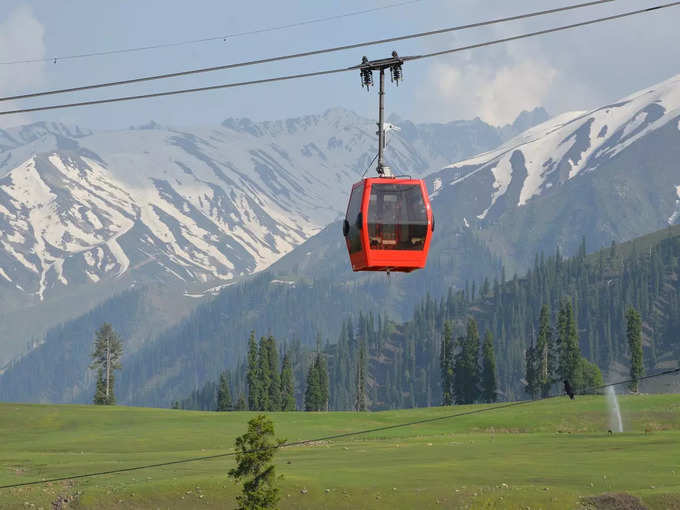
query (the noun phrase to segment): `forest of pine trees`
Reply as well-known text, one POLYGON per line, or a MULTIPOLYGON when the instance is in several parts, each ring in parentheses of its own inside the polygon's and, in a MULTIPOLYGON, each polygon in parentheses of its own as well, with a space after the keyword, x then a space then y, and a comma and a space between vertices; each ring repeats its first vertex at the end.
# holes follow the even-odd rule
POLYGON ((563 381, 569 381, 569 385, 574 391, 583 393, 604 383, 599 367, 582 356, 572 305, 569 301, 565 301, 560 307, 556 327, 551 326, 549 309, 547 305, 542 306, 539 319, 537 340, 526 349, 525 388, 528 395, 533 399, 549 397, 555 389, 555 384, 560 388, 563 381), (552 335, 554 329, 557 335, 552 335))
MULTIPOLYGON (((414 310, 411 321, 397 325, 381 315, 362 314, 344 319, 336 342, 320 350, 328 371, 328 408, 332 410, 385 409, 432 406, 444 404, 519 399, 528 395, 538 398, 559 390, 557 383, 568 378, 577 390, 592 386, 613 366, 631 367, 631 374, 641 374, 662 361, 680 358, 680 345, 675 336, 680 327, 680 236, 658 239, 640 251, 634 242, 585 256, 585 244, 574 258, 564 259, 558 251, 552 256, 538 255, 526 276, 507 279, 502 272, 496 279, 451 290, 440 300, 427 296, 414 310), (640 316, 639 326, 629 320, 631 306, 640 316)), ((304 409, 307 380, 318 353, 304 348, 294 340, 283 350, 289 354, 297 409, 304 409)), ((271 385, 272 376, 249 370, 250 365, 260 367, 260 347, 252 336, 246 362, 239 363, 232 377, 232 394, 250 398, 249 383, 271 385)), ((252 405, 262 405, 257 399, 252 405)))

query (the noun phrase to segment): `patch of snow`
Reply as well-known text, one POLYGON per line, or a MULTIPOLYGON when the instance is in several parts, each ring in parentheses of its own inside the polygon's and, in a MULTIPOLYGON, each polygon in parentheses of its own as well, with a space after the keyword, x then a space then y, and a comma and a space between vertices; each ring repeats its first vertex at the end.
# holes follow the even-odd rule
POLYGON ((626 138, 632 134, 636 129, 642 125, 647 118, 647 112, 642 111, 637 114, 632 120, 625 125, 622 134, 622 138, 626 138))
POLYGON ((0 276, 1 276, 9 282, 12 282, 11 278, 9 277, 3 269, 4 268, 0 267, 0 276))
POLYGON ((486 216, 488 212, 493 206, 499 197, 505 194, 512 178, 512 167, 510 161, 513 152, 507 152, 500 160, 496 166, 491 170, 494 177, 493 192, 490 205, 479 215, 477 217, 483 220, 486 216))
POLYGON ((678 219, 680 219, 680 186, 676 186, 676 194, 678 198, 675 202, 675 210, 671 216, 669 217, 667 221, 669 225, 671 225, 675 224, 678 219))
POLYGON ((433 182, 433 194, 438 192, 442 185, 442 181, 441 178, 436 178, 433 182))
POLYGON ((106 244, 109 249, 111 253, 118 263, 119 267, 117 277, 122 276, 126 272, 129 267, 130 263, 129 259, 122 248, 120 246, 117 241, 118 236, 117 236, 107 242, 106 244))
POLYGON ((463 218, 465 227, 468 228, 470 227, 469 223, 466 217, 463 218))
POLYGON ((15 251, 11 245, 2 241, 2 245, 3 249, 24 266, 32 272, 38 274, 39 272, 38 268, 32 262, 28 261, 22 253, 15 251))
POLYGON ((94 257, 90 251, 88 251, 83 254, 83 257, 88 266, 94 266, 96 262, 95 258, 94 257))

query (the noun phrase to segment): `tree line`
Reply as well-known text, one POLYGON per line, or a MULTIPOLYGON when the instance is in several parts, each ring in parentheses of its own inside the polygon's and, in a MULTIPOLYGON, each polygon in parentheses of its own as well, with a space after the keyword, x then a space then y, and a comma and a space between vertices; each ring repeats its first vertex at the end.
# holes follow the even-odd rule
POLYGON ((584 358, 581 353, 575 318, 571 302, 565 301, 561 305, 557 318, 557 324, 553 326, 551 322, 549 307, 545 303, 541 308, 537 336, 526 349, 525 390, 534 399, 539 397, 544 398, 550 396, 555 384, 565 381, 564 385, 578 392, 583 392, 603 384, 602 374, 598 366, 584 358))
POLYGON ((480 350, 480 338, 477 324, 475 319, 471 318, 467 320, 466 334, 459 336, 454 343, 452 321, 445 321, 440 350, 440 370, 442 401, 442 405, 469 404, 480 401, 490 403, 497 401, 496 364, 491 331, 486 330, 483 345, 480 350))
MULTIPOLYGON (((599 384, 602 372, 615 365, 629 366, 634 380, 662 359, 680 358, 680 345, 675 340, 680 324, 680 237, 660 233, 650 242, 637 241, 609 248, 587 256, 584 242, 576 256, 565 260, 558 250, 551 256, 539 254, 525 277, 507 278, 502 269, 498 277, 452 289, 440 299, 427 295, 414 309, 410 320, 398 325, 383 315, 361 314, 344 318, 336 342, 314 350, 293 342, 285 347, 291 355, 298 409, 304 409, 308 370, 319 352, 327 367, 329 410, 375 410, 487 401, 539 397, 557 391, 565 378, 579 391, 599 384)), ((245 377, 248 365, 242 362, 237 369, 245 377)), ((240 386, 247 393, 247 383, 233 383, 240 386)))
POLYGON ((329 394, 329 383, 326 357, 318 348, 311 358, 304 379, 303 403, 300 407, 297 402, 297 381, 304 365, 298 361, 308 353, 302 353, 298 342, 290 346, 284 344, 280 350, 275 338, 270 335, 256 340, 255 333, 251 332, 248 341, 248 348, 245 363, 239 364, 235 371, 226 370, 221 373, 218 383, 209 382, 186 398, 172 403, 172 408, 230 411, 250 410, 255 411, 294 411, 301 408, 307 411, 321 411, 328 410, 329 394), (239 395, 235 401, 232 395, 239 395))

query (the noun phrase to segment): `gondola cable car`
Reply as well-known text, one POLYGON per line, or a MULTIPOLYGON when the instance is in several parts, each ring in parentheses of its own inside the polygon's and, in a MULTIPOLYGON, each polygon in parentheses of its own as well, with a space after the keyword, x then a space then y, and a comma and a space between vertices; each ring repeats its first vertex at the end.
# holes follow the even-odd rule
POLYGON ((398 83, 402 78, 402 64, 409 57, 401 58, 394 51, 391 58, 369 62, 365 56, 360 67, 362 85, 368 89, 373 83, 372 70, 380 70, 380 76, 378 136, 379 140, 377 169, 378 177, 365 178, 353 185, 343 226, 343 231, 353 271, 409 272, 425 267, 434 225, 434 220, 424 180, 393 176, 389 167, 385 165, 383 157, 385 145, 384 102, 384 87, 385 69, 390 69, 392 81, 398 83))

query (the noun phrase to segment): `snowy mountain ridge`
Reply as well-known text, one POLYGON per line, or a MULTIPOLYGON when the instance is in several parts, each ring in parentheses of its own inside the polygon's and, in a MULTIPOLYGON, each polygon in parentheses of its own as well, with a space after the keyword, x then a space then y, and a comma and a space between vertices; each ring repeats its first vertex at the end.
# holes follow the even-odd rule
MULTIPOLYGON (((623 151, 653 132, 674 121, 680 130, 680 74, 652 87, 626 97, 615 103, 587 112, 571 112, 560 115, 530 129, 494 150, 449 166, 450 171, 446 175, 452 176, 447 184, 454 186, 481 174, 491 173, 493 182, 489 200, 476 216, 480 220, 485 220, 501 197, 505 197, 514 179, 515 185, 511 203, 505 203, 506 207, 526 205, 529 200, 556 186, 589 172, 596 171, 602 162, 611 160, 623 151)), ((440 193, 442 184, 441 179, 435 186, 440 193)), ((668 220, 672 223, 676 217, 671 216, 668 220)))
MULTIPOLYGON (((41 123, 0 131, 0 292, 19 292, 41 301, 58 290, 125 277, 133 281, 172 279, 185 282, 190 293, 206 289, 265 268, 344 213, 348 190, 367 168, 376 151, 375 123, 338 107, 322 114, 271 122, 254 122, 248 119, 226 119, 221 126, 175 129, 152 123, 128 130, 97 132, 56 123, 41 123)), ((442 154, 418 149, 403 136, 391 135, 386 157, 394 170, 405 169, 415 175, 441 168, 442 154)), ((446 136, 467 130, 487 148, 497 144, 496 128, 485 126, 490 138, 479 137, 480 122, 460 123, 446 131, 446 136)))

